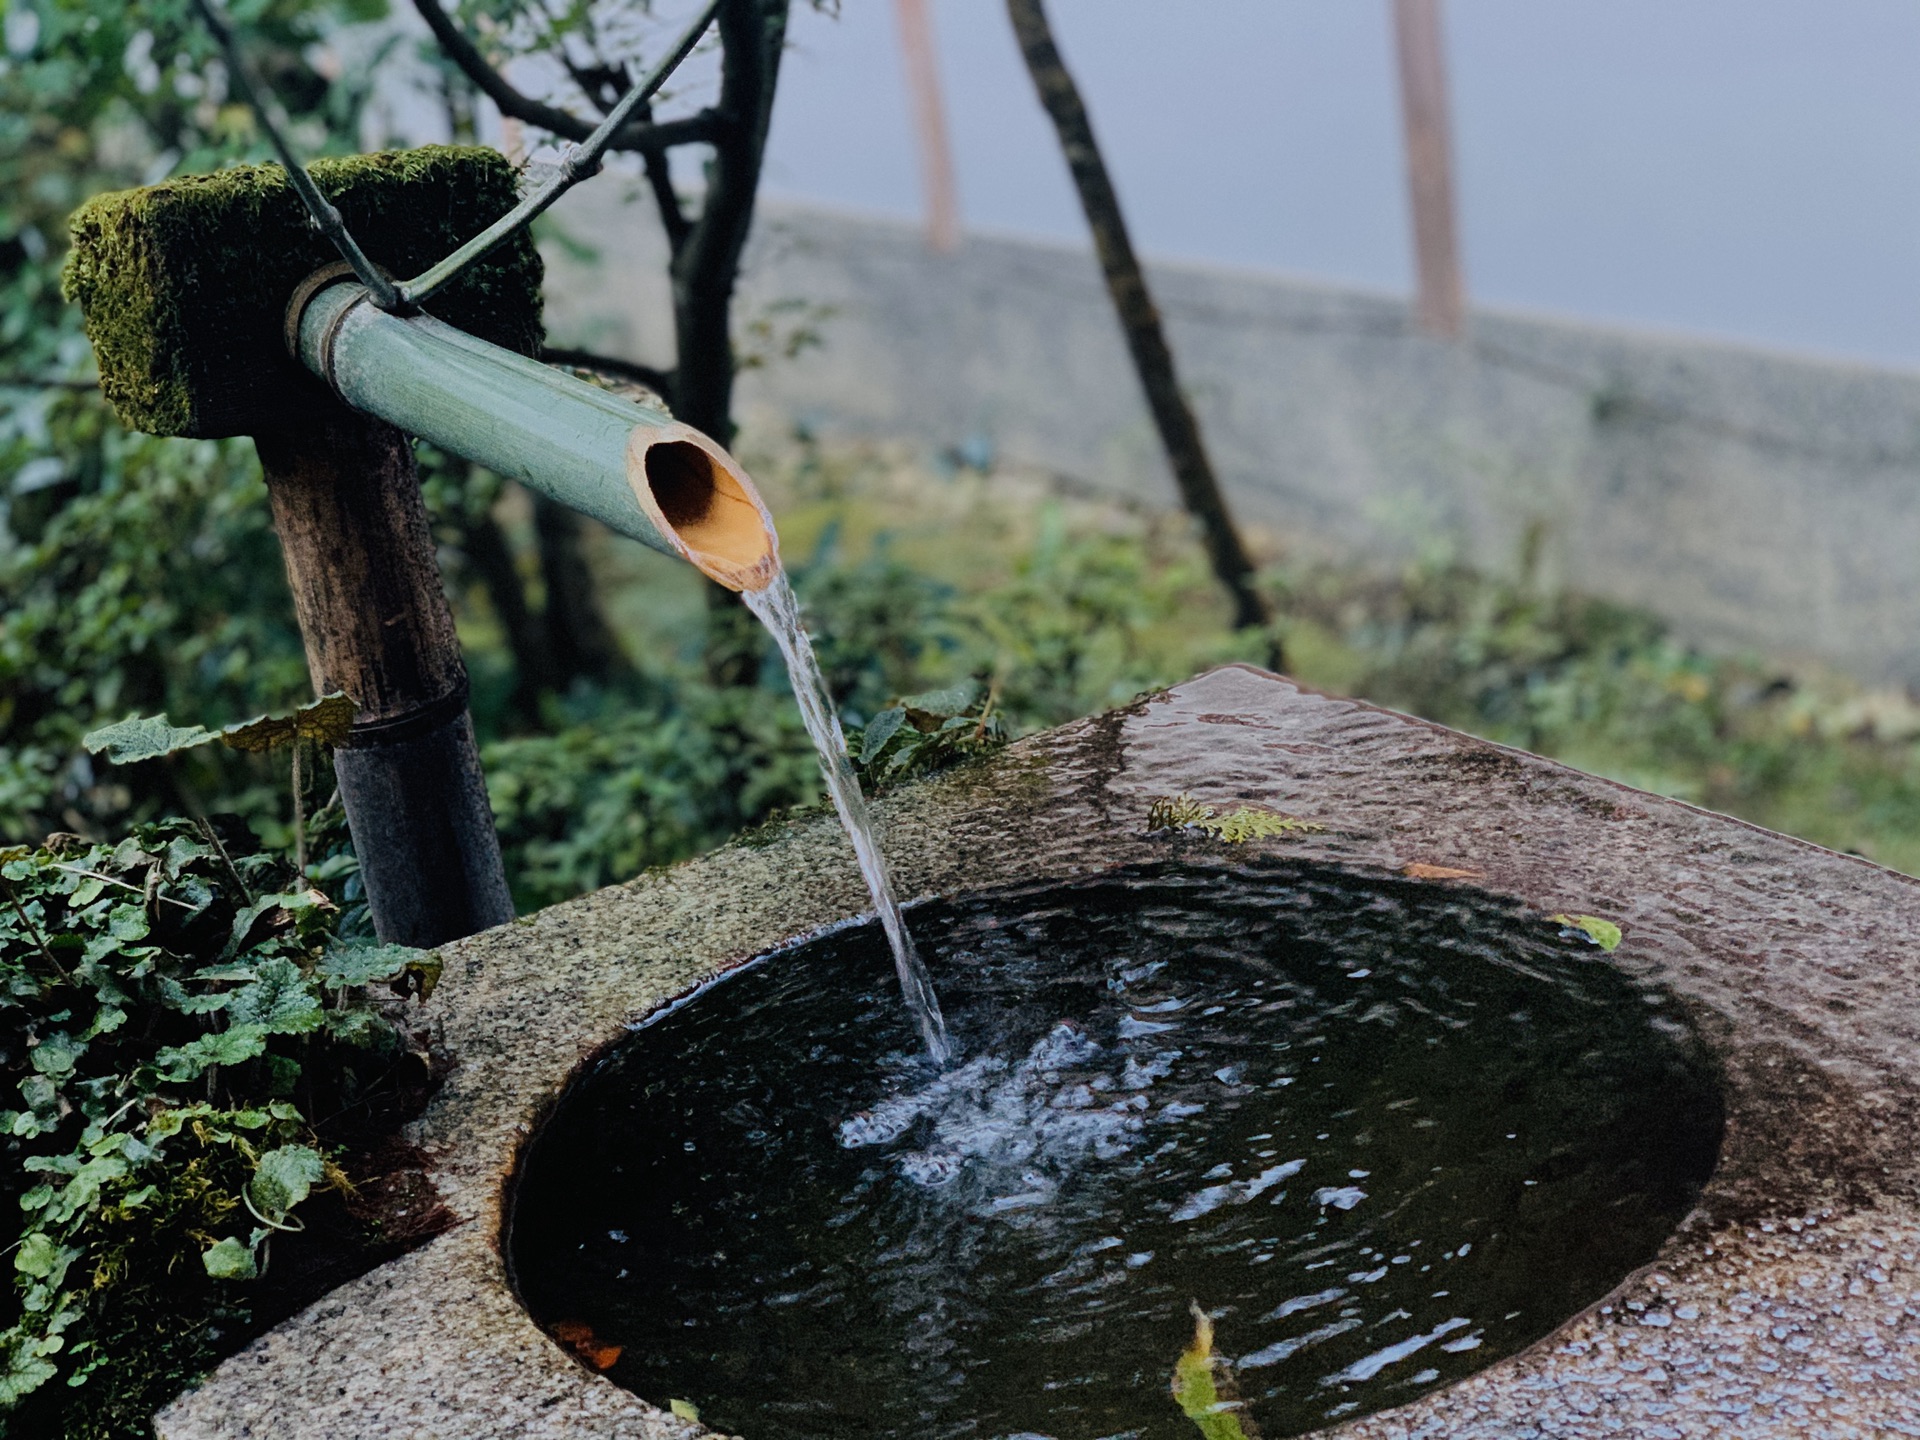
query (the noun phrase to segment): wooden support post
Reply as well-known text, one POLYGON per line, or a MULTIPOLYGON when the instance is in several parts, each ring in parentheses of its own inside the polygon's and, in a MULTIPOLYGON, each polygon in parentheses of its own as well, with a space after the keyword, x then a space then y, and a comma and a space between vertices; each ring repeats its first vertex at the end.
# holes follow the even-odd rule
POLYGON ((926 0, 896 0, 896 11, 907 81, 914 109, 927 211, 927 242, 933 251, 945 253, 956 249, 959 242, 959 224, 953 165, 938 73, 937 56, 926 0))
MULTIPOLYGON (((278 165, 240 167, 95 198, 74 214, 66 284, 84 309, 105 395, 127 427, 160 436, 252 436, 262 459, 313 682, 318 692, 343 691, 358 703, 358 721, 336 757, 336 772, 376 931, 387 940, 432 947, 513 918, 466 704, 467 682, 407 438, 390 423, 350 409, 288 351, 288 303, 315 273, 338 262, 278 165)), ((428 149, 314 161, 311 177, 376 262, 395 274, 417 274, 514 208, 520 177, 496 151, 471 146, 428 149)), ((486 357, 500 346, 523 358, 540 350, 540 258, 523 231, 457 277, 433 304, 459 342, 486 357)), ((621 517, 661 545, 625 478, 629 421, 613 427, 611 468, 621 517)), ((498 404, 455 415, 476 426, 497 420, 498 404)), ((610 486, 584 487, 587 504, 610 486)), ((554 373, 519 359, 538 378, 554 373)), ((578 386, 601 404, 605 393, 578 386)))
POLYGON ((1394 16, 1418 289, 1415 315, 1421 330, 1440 338, 1457 339, 1464 333, 1465 297, 1457 237, 1449 111, 1441 29, 1440 0, 1394 0, 1394 16))
POLYGON ((335 769, 376 930, 382 940, 429 948, 505 922, 514 915, 467 706, 467 676, 436 562, 433 541, 408 438, 385 423, 316 396, 313 417, 256 436, 315 692, 344 691, 359 703, 359 716, 349 738, 335 753, 335 769))

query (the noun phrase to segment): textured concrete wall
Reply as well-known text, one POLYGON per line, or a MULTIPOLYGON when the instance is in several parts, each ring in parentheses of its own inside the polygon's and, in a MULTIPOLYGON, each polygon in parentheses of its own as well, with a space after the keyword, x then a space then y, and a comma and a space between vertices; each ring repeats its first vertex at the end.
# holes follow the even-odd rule
MULTIPOLYGON (((1511 570, 1532 530, 1546 580, 1653 609, 1705 644, 1824 658, 1867 679, 1920 683, 1920 377, 1727 345, 1500 313, 1477 314, 1469 342, 1452 347, 1413 335, 1399 299, 1270 277, 1165 264, 1151 274, 1175 349, 1234 505, 1298 550, 1389 562, 1437 546, 1492 570, 1511 570)), ((749 375, 741 407, 749 425, 803 419, 828 433, 911 438, 1043 467, 1117 494, 1172 505, 1176 499, 1090 254, 1031 242, 972 238, 953 256, 931 256, 912 227, 823 212, 769 207, 750 254, 741 318, 783 332, 821 305, 823 346, 749 375)), ((575 191, 561 223, 602 252, 590 266, 550 245, 550 322, 555 336, 650 360, 672 355, 658 234, 644 205, 625 206, 612 185, 575 191)))

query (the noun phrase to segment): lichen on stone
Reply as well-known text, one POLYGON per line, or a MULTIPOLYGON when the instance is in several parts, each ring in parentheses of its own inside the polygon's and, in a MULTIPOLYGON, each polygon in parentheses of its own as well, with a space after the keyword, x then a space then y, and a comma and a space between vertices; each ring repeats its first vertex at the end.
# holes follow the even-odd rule
MULTIPOLYGON (((81 304, 108 400, 127 426, 155 434, 205 437, 257 433, 296 418, 324 392, 285 352, 284 308, 301 279, 338 258, 327 239, 313 227, 280 165, 244 166, 96 197, 78 209, 70 220, 73 243, 64 278, 65 295, 81 304)), ((370 258, 400 278, 418 274, 510 209, 517 196, 517 173, 499 153, 482 147, 435 147, 314 161, 308 170, 370 258)), ((451 325, 520 353, 536 354, 542 338, 539 289, 544 267, 525 231, 468 269, 428 305, 432 314, 451 325)))
POLYGON ((1252 839, 1289 837, 1324 832, 1325 825, 1284 814, 1261 806, 1242 805, 1225 812, 1185 794, 1155 799, 1148 808, 1147 831, 1173 830, 1204 833, 1227 844, 1242 844, 1252 839))

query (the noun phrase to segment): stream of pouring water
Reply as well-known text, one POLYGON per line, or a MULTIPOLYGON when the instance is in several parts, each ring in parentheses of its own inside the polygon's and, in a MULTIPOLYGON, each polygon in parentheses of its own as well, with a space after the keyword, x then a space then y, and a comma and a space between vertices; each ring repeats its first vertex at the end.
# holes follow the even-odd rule
POLYGON ((934 1061, 944 1067, 951 1057, 951 1046, 935 990, 905 925, 832 701, 800 617, 796 598, 783 569, 765 589, 742 591, 743 601, 773 636, 783 656, 803 722, 813 742, 832 801, 847 832, 892 951, 904 999, 934 1061))

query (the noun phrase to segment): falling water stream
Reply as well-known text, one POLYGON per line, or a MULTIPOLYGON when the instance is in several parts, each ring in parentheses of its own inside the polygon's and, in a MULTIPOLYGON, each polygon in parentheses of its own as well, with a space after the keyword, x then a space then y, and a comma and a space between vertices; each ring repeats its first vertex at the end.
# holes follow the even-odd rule
POLYGON ((812 739, 832 801, 850 840, 888 942, 906 1005, 934 1063, 944 1066, 951 1058, 951 1046, 935 989, 907 931, 845 741, 835 709, 800 617, 797 600, 783 569, 766 588, 741 592, 743 600, 774 638, 782 654, 805 728, 812 739))

